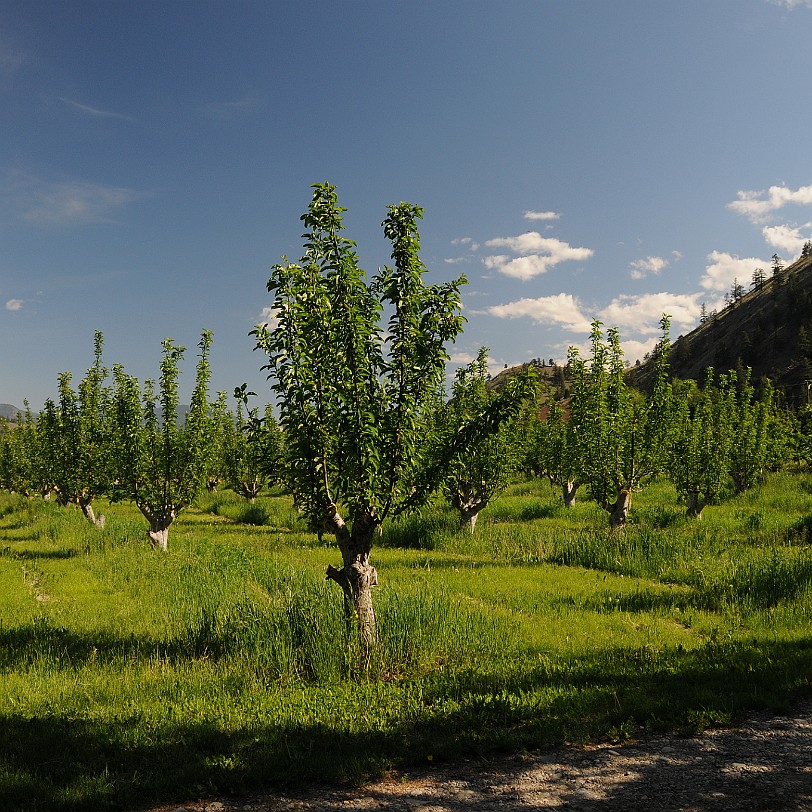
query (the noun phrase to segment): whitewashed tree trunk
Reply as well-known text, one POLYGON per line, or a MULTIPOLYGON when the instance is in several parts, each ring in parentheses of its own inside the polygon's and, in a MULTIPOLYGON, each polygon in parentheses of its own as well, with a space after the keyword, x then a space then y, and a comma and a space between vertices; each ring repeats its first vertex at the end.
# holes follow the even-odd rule
POLYGON ((142 513, 148 521, 150 526, 147 532, 152 547, 157 548, 165 552, 168 550, 168 536, 169 528, 177 516, 177 509, 170 505, 156 511, 153 511, 148 505, 139 504, 138 506, 142 513))
POLYGON ((256 480, 251 482, 241 482, 240 485, 241 490, 244 497, 254 504, 262 486, 256 480))
POLYGON ((377 571, 369 562, 370 554, 378 524, 369 516, 356 517, 351 532, 333 506, 325 510, 325 525, 335 533, 343 561, 342 569, 338 569, 330 565, 327 570, 327 579, 335 581, 343 589, 345 614, 348 621, 357 620, 359 636, 363 652, 367 655, 378 641, 376 620, 372 598, 372 588, 378 585, 377 571))
POLYGON ((473 534, 475 529, 478 516, 487 503, 486 499, 469 483, 462 483, 460 488, 451 493, 451 504, 459 512, 459 529, 473 534))
POLYGON ((570 508, 574 506, 576 501, 576 494, 580 484, 580 483, 568 481, 562 484, 562 492, 564 504, 566 508, 570 508))
POLYGON ((104 529, 106 517, 102 514, 96 517, 92 506, 92 498, 80 497, 79 500, 79 505, 83 514, 93 526, 100 530, 104 529))

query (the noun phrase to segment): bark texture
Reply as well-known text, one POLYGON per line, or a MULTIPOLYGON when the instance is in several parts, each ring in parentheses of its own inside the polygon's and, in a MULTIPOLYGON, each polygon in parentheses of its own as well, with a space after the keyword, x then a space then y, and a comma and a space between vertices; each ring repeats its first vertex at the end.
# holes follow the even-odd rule
POLYGON ((631 504, 631 492, 628 488, 623 488, 618 491, 616 503, 604 503, 603 507, 609 514, 609 523, 612 530, 623 529, 626 525, 631 504))
POLYGON ((577 491, 580 486, 580 483, 567 481, 561 484, 564 504, 566 508, 570 508, 574 506, 576 502, 576 495, 577 491))
POLYGON ((153 510, 147 505, 139 504, 138 506, 142 513, 148 521, 150 526, 147 532, 152 548, 156 547, 165 552, 168 548, 168 536, 169 528, 177 516, 177 510, 170 505, 159 510, 153 510))
POLYGON ((700 498, 700 492, 698 488, 687 489, 687 501, 686 516, 700 520, 702 517, 702 512, 708 503, 708 500, 700 498))
POLYGON ((371 589, 378 584, 377 570, 370 564, 370 555, 378 524, 374 517, 367 515, 357 516, 349 529, 333 504, 325 509, 325 526, 335 534, 342 557, 343 565, 341 570, 329 565, 326 573, 327 579, 335 581, 343 590, 345 614, 348 620, 356 620, 362 649, 367 653, 377 641, 377 629, 371 589))

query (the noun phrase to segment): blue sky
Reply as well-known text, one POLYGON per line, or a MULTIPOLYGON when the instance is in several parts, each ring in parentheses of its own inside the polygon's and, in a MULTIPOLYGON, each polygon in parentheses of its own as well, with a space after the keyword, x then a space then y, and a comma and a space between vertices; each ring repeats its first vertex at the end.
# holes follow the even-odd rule
POLYGON ((196 344, 202 328, 214 330, 212 390, 230 391, 244 381, 270 400, 249 332, 271 302, 265 288, 272 263, 302 255, 300 217, 315 182, 334 182, 364 267, 371 274, 390 257, 380 226, 388 204, 404 200, 423 206, 422 256, 434 282, 465 274, 466 331, 451 351, 459 364, 487 345, 495 368, 537 357, 564 361, 568 345, 583 345, 593 317, 620 328, 628 360, 640 358, 656 339, 660 314, 671 313, 674 337, 696 326, 702 304, 717 308, 736 279, 747 286, 756 267, 769 268, 774 252, 790 262, 812 236, 811 70, 812 0, 412 0, 405 2, 157 2, 4 0, 0 13, 0 401, 40 407, 64 369, 81 376, 92 361, 93 331, 105 332, 105 359, 142 378, 156 376, 165 335, 190 348, 183 374, 190 389, 196 344))

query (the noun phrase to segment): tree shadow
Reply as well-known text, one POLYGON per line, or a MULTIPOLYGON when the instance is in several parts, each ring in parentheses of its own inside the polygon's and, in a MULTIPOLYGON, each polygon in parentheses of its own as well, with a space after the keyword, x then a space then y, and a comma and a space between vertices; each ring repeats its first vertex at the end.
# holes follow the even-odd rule
MULTIPOLYGON (((473 670, 456 675, 449 683, 438 679, 424 686, 420 711, 408 720, 365 731, 345 717, 310 723, 248 724, 237 730, 225 730, 213 720, 141 719, 137 709, 110 714, 104 722, 52 712, 37 718, 8 714, 0 719, 0 809, 73 811, 77 810, 130 809, 150 803, 168 803, 221 794, 308 787, 316 782, 363 781, 393 768, 408 770, 432 757, 435 763, 490 757, 499 752, 550 751, 568 742, 605 740, 609 730, 696 732, 697 710, 717 708, 736 720, 753 709, 787 704, 800 689, 809 692, 812 644, 807 641, 759 646, 714 645, 700 651, 673 653, 667 659, 645 658, 639 652, 623 651, 571 663, 571 669, 542 667, 486 676, 473 670)), ((677 786, 690 785, 697 758, 719 767, 717 783, 727 798, 698 796, 701 809, 731 809, 730 794, 745 792, 759 777, 732 769, 741 756, 733 747, 704 750, 698 745, 688 759, 658 759, 635 766, 599 800, 573 786, 564 799, 576 809, 678 809, 676 798, 650 798, 647 788, 665 775, 677 786)), ((777 754, 764 766, 785 778, 780 809, 799 809, 808 801, 809 783, 790 761, 777 754)), ((800 756, 808 758, 809 741, 794 740, 789 726, 785 734, 800 756)), ((76 657, 91 641, 71 641, 76 657)), ((124 642, 112 640, 107 646, 128 648, 124 642)), ((2 645, 24 645, 5 636, 2 645)), ((505 797, 520 809, 521 798, 505 797)), ((92 645, 104 647, 106 640, 95 638, 92 645)), ((490 780, 499 789, 498 776, 490 780)))

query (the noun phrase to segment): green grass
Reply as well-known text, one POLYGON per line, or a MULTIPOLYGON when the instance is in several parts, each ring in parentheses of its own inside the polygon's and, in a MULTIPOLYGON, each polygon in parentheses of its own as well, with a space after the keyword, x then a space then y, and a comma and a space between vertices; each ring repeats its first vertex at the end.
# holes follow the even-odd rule
POLYGON ((394 767, 589 741, 616 741, 648 731, 688 732, 735 719, 751 708, 784 708, 809 687, 812 667, 811 475, 797 472, 774 474, 757 490, 706 509, 702 522, 687 521, 671 487, 656 484, 635 498, 630 527, 610 535, 605 514, 582 495, 573 510, 563 509, 559 495, 540 481, 518 482, 482 513, 474 536, 457 533, 457 517, 440 503, 387 527, 373 556, 382 583, 375 594, 381 645, 365 661, 343 619, 340 591, 323 577, 327 563, 338 563, 337 549, 309 532, 286 496, 262 495, 253 506, 229 491, 206 496, 172 526, 166 555, 149 549, 141 515, 129 505, 99 505, 108 518, 104 532, 91 527, 76 510, 0 494, 0 808, 20 810, 122 809, 263 787, 284 787, 317 780, 359 781, 394 767))

